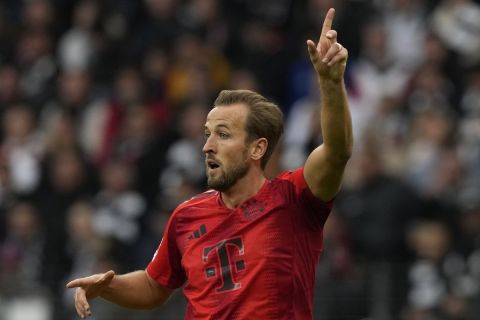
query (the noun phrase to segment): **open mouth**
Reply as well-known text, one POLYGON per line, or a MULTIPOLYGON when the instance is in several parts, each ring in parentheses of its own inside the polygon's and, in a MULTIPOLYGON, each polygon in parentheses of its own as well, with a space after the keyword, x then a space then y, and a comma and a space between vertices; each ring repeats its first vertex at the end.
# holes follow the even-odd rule
POLYGON ((218 168, 219 166, 219 164, 213 160, 207 160, 206 163, 208 168, 212 170, 218 168))

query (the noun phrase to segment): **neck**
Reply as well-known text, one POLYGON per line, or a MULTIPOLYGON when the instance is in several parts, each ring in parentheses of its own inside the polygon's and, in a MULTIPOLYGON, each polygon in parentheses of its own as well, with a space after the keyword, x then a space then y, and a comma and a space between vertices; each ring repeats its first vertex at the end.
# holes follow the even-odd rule
POLYGON ((229 189, 227 191, 221 192, 222 199, 225 204, 228 208, 234 208, 246 200, 253 196, 261 189, 264 184, 266 179, 262 170, 259 168, 250 170, 245 176, 240 179, 229 189))

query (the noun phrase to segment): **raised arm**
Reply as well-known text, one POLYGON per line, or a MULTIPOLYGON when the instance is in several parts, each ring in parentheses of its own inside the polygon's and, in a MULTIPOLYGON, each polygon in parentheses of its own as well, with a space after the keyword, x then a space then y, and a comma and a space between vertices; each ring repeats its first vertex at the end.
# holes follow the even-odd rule
POLYGON ((304 168, 304 176, 313 194, 320 199, 326 201, 330 200, 336 195, 340 188, 345 166, 351 155, 353 140, 351 119, 343 77, 349 52, 337 41, 337 32, 331 28, 335 13, 335 9, 329 9, 324 22, 319 41, 317 45, 311 40, 307 41, 308 50, 312 64, 317 74, 321 96, 321 124, 323 139, 323 144, 315 149, 307 158, 304 168))
POLYGON ((114 271, 108 271, 108 272, 74 280, 67 284, 67 288, 77 288, 75 292, 75 306, 78 314, 82 319, 92 315, 88 301, 97 297, 101 297, 116 304, 127 308, 138 309, 150 309, 160 305, 166 301, 173 291, 159 284, 154 280, 144 271, 138 271, 122 275, 115 275, 114 271))

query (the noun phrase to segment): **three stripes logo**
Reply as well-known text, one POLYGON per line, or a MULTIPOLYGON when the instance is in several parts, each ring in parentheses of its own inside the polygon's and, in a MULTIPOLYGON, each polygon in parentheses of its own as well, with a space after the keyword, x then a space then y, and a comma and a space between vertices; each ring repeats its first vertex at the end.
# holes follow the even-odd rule
POLYGON ((196 239, 197 239, 204 235, 207 231, 206 227, 203 223, 199 228, 194 231, 188 238, 189 240, 196 239))

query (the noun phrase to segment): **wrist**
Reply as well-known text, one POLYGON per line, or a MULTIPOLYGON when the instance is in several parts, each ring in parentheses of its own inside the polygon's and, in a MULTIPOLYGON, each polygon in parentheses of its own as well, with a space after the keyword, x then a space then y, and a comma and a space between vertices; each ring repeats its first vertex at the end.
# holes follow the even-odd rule
POLYGON ((327 78, 319 76, 318 77, 318 83, 321 88, 325 88, 330 89, 337 88, 343 86, 344 81, 343 77, 333 78, 327 78))
POLYGON ((112 295, 112 292, 114 292, 114 284, 116 276, 115 274, 106 286, 99 292, 99 296, 102 298, 109 300, 109 299, 112 295))

